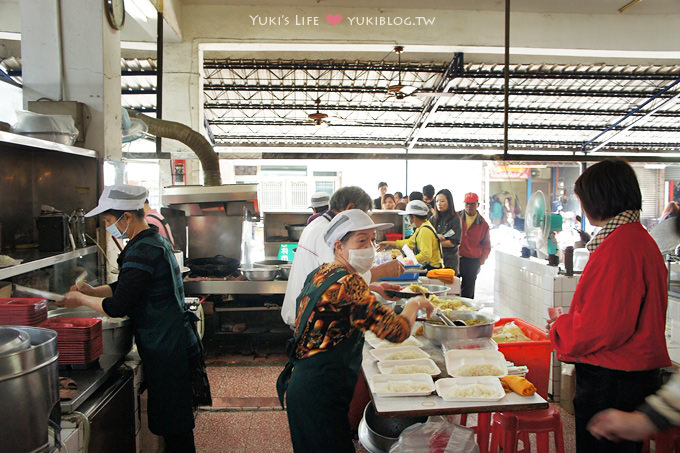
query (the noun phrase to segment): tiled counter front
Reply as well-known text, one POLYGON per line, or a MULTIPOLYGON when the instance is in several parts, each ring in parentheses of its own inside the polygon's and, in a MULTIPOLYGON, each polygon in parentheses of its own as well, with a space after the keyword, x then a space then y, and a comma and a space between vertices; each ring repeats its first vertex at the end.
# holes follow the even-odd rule
MULTIPOLYGON (((562 307, 565 313, 568 311, 579 278, 578 276, 568 277, 558 274, 557 267, 548 266, 547 261, 534 258, 524 258, 508 254, 501 251, 496 251, 495 284, 494 288, 495 312, 502 317, 513 317, 522 319, 541 328, 545 326, 549 307, 562 307)), ((551 386, 551 392, 555 400, 559 402, 561 372, 559 363, 553 352, 551 386)))

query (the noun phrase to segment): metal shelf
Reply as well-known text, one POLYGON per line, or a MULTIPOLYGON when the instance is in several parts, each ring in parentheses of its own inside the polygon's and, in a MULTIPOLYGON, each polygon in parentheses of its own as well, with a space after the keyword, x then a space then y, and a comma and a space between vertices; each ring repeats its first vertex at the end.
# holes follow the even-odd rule
POLYGON ((24 262, 20 264, 5 268, 0 269, 0 280, 4 280, 12 277, 33 271, 54 265, 55 264, 93 254, 97 252, 97 246, 89 246, 64 253, 56 254, 41 254, 35 259, 24 262))
POLYGON ((281 294, 285 294, 287 281, 283 280, 265 281, 229 281, 220 279, 210 280, 184 280, 185 293, 190 295, 205 294, 258 294, 262 295, 281 294))
POLYGON ((0 144, 30 148, 32 150, 40 150, 53 151, 76 155, 86 157, 93 158, 97 158, 97 153, 92 150, 62 144, 26 136, 0 131, 0 144))

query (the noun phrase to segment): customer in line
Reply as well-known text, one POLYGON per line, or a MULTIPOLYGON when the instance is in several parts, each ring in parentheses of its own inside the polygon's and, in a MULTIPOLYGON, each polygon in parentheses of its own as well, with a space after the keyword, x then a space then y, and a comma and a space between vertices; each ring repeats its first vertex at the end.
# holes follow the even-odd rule
POLYGON ((417 201, 415 200, 423 201, 423 196, 422 192, 414 191, 409 194, 409 202, 412 201, 417 201))
POLYGON ((321 216, 322 214, 328 210, 330 197, 329 193, 323 192, 317 192, 312 195, 311 201, 309 207, 313 209, 314 214, 309 217, 307 221, 307 224, 311 223, 314 219, 321 216))
MULTIPOLYGON (((354 186, 347 186, 340 189, 333 194, 330 200, 329 210, 305 227, 298 242, 287 285, 281 312, 281 316, 285 323, 292 327, 294 325, 297 314, 297 305, 296 300, 304 286, 304 282, 308 275, 322 264, 329 263, 333 260, 333 250, 326 243, 323 238, 323 233, 331 220, 340 212, 350 209, 359 209, 366 212, 372 207, 372 201, 369 195, 361 188, 354 186)), ((398 261, 393 260, 368 271, 363 275, 372 290, 377 292, 385 297, 385 289, 394 289, 396 285, 381 283, 369 284, 385 277, 398 277, 403 274, 404 268, 398 261)))
POLYGON ((387 192, 388 190, 388 184, 385 182, 381 182, 378 184, 378 188, 380 196, 377 198, 373 200, 373 209, 381 209, 382 199, 387 192))
POLYGON ((606 159, 588 168, 576 181, 574 190, 590 223, 602 228, 587 245, 590 255, 577 286, 569 312, 548 323, 551 340, 561 361, 575 364, 575 390, 574 399, 577 452, 640 452, 642 444, 628 441, 617 443, 593 436, 586 427, 595 414, 607 408, 632 411, 661 386, 660 368, 671 365, 664 335, 667 305, 667 271, 659 249, 639 221, 642 198, 635 172, 628 163, 620 159, 606 159))
POLYGON ((477 194, 471 192, 466 194, 464 199, 465 209, 457 213, 461 220, 462 234, 459 249, 459 272, 461 279, 461 297, 474 298, 476 281, 479 272, 481 267, 489 256, 491 248, 488 223, 484 219, 478 211, 479 203, 479 198, 477 194))
POLYGON ((379 337, 395 343, 401 342, 408 338, 419 310, 425 310, 428 316, 434 307, 422 296, 409 300, 400 316, 378 302, 361 276, 371 268, 375 254, 374 236, 377 229, 390 228, 392 224, 375 224, 366 213, 357 208, 338 213, 328 226, 323 238, 334 251, 334 261, 322 265, 308 276, 299 297, 300 309, 296 320, 294 338, 289 341, 289 361, 277 381, 277 391, 282 404, 285 397, 293 449, 296 453, 337 452, 354 452, 354 448, 348 414, 350 402, 361 367, 364 337, 363 332, 369 330, 379 337))
POLYGON ((434 207, 435 187, 430 184, 423 186, 422 191, 423 196, 423 200, 432 210, 434 207))
POLYGON ((438 236, 434 228, 428 220, 430 209, 423 201, 418 200, 409 202, 403 214, 407 216, 409 223, 415 230, 411 238, 394 241, 384 241, 380 242, 379 246, 381 250, 392 248, 401 248, 406 245, 413 249, 416 259, 425 269, 438 269, 443 267, 442 252, 441 244, 438 236))
POLYGON ((403 199, 403 195, 401 192, 397 191, 395 193, 394 191, 395 204, 399 204, 403 199))
POLYGON ((128 316, 131 320, 137 348, 141 358, 145 385, 148 390, 148 423, 151 432, 164 438, 166 452, 195 452, 193 431, 194 425, 193 410, 200 405, 211 405, 210 389, 204 361, 204 351, 194 323, 198 318, 185 308, 183 282, 178 264, 168 241, 161 238, 156 227, 148 225, 144 218, 143 204, 148 192, 143 187, 130 185, 105 186, 97 207, 88 213, 87 217, 99 215, 113 237, 130 239, 118 259, 119 274, 118 281, 109 285, 93 287, 85 283, 79 291, 74 285, 61 303, 68 308, 85 306, 111 317, 128 316))
POLYGON ((148 225, 155 225, 157 228, 160 235, 169 241, 172 247, 175 248, 174 239, 169 225, 166 219, 156 210, 151 208, 147 198, 144 203, 144 207, 145 219, 148 225))
POLYGON ((435 207, 434 212, 429 221, 435 229, 439 238, 442 247, 444 268, 453 269, 458 275, 459 269, 458 247, 461 239, 461 222, 460 218, 455 210, 452 194, 448 189, 441 189, 435 197, 435 207))
POLYGON ((396 208, 396 204, 395 197, 391 194, 386 194, 383 196, 381 208, 383 210, 395 210, 396 208))

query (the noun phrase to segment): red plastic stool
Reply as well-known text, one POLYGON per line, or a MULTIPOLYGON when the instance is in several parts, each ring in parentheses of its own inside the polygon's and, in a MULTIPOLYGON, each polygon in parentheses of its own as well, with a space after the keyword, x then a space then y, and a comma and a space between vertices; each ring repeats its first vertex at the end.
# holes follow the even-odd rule
MULTIPOLYGON (((471 427, 475 432, 477 436, 477 443, 481 453, 488 453, 489 439, 489 435, 491 431, 491 413, 477 413, 477 426, 471 427)), ((467 414, 461 414, 460 424, 466 427, 467 419, 467 414)))
POLYGON ((650 442, 652 439, 655 443, 655 452, 666 453, 680 452, 680 428, 676 427, 673 427, 666 430, 658 432, 645 441, 643 445, 643 453, 650 453, 650 442))
POLYGON ((530 452, 529 433, 536 433, 537 443, 537 452, 549 452, 549 432, 554 434, 556 453, 564 453, 564 446, 562 424, 559 411, 551 404, 548 409, 529 411, 495 413, 491 430, 492 435, 491 442, 491 452, 496 453, 499 447, 503 447, 503 453, 518 453, 517 444, 518 438, 524 442, 524 451, 530 452))

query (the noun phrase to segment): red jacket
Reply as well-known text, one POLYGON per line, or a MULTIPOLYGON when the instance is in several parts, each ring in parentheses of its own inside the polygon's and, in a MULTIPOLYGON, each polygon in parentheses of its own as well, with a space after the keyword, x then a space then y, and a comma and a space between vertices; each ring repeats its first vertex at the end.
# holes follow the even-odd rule
POLYGON ((466 219, 466 215, 464 210, 458 213, 461 219, 462 235, 459 250, 459 256, 469 258, 479 258, 482 265, 489 256, 491 249, 488 224, 483 218, 480 212, 468 231, 466 219))
POLYGON ((560 316, 551 329, 550 336, 560 361, 583 363, 622 371, 641 371, 670 366, 671 362, 667 352, 665 330, 667 303, 667 271, 658 246, 638 222, 620 226, 607 237, 590 256, 576 289, 568 314, 560 316))

